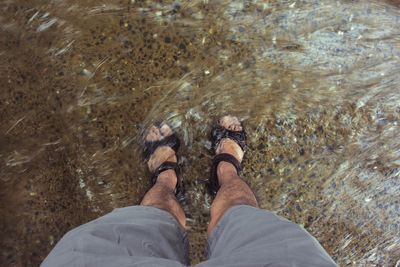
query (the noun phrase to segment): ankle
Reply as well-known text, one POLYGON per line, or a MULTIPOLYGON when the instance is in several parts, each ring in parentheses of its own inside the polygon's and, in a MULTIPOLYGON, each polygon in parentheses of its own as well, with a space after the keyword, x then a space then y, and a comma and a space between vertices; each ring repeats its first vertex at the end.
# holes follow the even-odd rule
POLYGON ((217 167, 217 174, 219 182, 222 186, 222 184, 230 181, 233 179, 240 179, 240 178, 235 167, 230 163, 226 162, 222 161, 224 162, 220 162, 217 167))
POLYGON ((159 175, 157 178, 156 184, 161 184, 169 189, 174 190, 177 184, 177 178, 176 174, 174 170, 166 170, 159 174, 159 175))

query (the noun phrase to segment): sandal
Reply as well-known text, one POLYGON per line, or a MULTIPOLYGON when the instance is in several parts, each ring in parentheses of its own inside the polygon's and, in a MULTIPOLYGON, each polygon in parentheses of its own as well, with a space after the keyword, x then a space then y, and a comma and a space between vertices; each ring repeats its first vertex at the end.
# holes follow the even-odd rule
MULTIPOLYGON (((212 149, 216 154, 216 150, 219 144, 222 139, 227 138, 232 140, 236 142, 241 148, 245 152, 247 151, 246 138, 246 133, 244 129, 240 131, 233 131, 226 128, 218 124, 216 124, 213 128, 211 132, 212 149)), ((226 153, 222 153, 217 155, 213 158, 211 170, 211 175, 209 181, 209 188, 211 196, 215 196, 220 187, 218 180, 217 173, 217 168, 219 163, 223 161, 230 163, 235 167, 238 174, 240 174, 242 170, 241 162, 238 161, 233 155, 226 153)))
MULTIPOLYGON (((158 167, 155 170, 150 177, 150 183, 152 187, 155 184, 159 175, 163 172, 167 170, 173 169, 175 171, 177 178, 177 184, 175 190, 175 195, 178 201, 182 203, 185 201, 185 192, 183 180, 183 176, 181 175, 179 163, 170 161, 165 161, 158 167)), ((143 155, 146 161, 148 161, 151 155, 155 152, 158 147, 166 146, 170 147, 177 153, 179 149, 180 145, 180 141, 176 133, 174 133, 160 140, 154 141, 144 141, 143 155)), ((159 129, 162 127, 158 127, 159 129)))

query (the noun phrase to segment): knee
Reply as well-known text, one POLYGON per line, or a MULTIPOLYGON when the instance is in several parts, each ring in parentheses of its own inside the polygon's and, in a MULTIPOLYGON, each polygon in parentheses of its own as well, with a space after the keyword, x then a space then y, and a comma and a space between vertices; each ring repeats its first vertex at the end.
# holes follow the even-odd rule
POLYGON ((230 201, 230 206, 243 205, 247 205, 255 207, 258 207, 258 205, 257 201, 254 196, 244 195, 242 195, 235 198, 232 198, 230 201))

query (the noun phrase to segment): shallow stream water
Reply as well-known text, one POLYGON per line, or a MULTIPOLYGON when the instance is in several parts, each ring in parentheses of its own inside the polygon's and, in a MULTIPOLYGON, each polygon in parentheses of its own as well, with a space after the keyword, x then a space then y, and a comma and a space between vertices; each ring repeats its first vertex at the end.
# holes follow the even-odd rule
POLYGON ((0 4, 0 154, 1 266, 37 266, 66 231, 119 207, 137 204, 148 188, 148 175, 141 157, 141 135, 152 122, 163 120, 174 127, 183 141, 180 158, 187 183, 187 212, 193 264, 202 260, 211 197, 205 187, 211 159, 208 136, 212 122, 221 115, 232 114, 241 118, 248 132, 250 148, 244 163, 244 176, 255 192, 261 206, 302 225, 315 236, 341 266, 400 266, 400 1, 296 1, 222 1, 48 0, 2 0, 0 4))

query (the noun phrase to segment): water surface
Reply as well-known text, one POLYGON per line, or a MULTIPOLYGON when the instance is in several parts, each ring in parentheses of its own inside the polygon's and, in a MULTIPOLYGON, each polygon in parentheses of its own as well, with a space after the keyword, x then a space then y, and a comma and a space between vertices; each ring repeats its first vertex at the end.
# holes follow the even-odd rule
POLYGON ((141 134, 152 122, 163 120, 175 127, 184 144, 180 157, 187 183, 188 197, 187 210, 193 264, 201 260, 205 243, 210 199, 205 186, 211 159, 208 136, 212 122, 221 115, 234 114, 242 119, 248 132, 250 149, 244 163, 244 176, 254 190, 261 206, 302 225, 314 235, 341 266, 398 266, 400 259, 400 134, 400 9, 397 1, 173 1, 73 1, 8 0, 1 2, 0 17, 0 159, 2 252, 0 260, 5 266, 37 266, 66 231, 119 207, 138 204, 148 187, 148 176, 140 156, 141 134))

